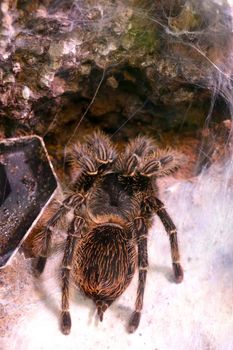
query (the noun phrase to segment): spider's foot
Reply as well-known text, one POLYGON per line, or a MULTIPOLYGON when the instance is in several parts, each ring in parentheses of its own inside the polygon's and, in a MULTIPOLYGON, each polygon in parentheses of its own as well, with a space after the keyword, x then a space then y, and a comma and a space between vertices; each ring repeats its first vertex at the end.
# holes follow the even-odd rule
POLYGON ((68 335, 70 333, 71 327, 71 317, 69 311, 65 311, 61 313, 61 330, 64 335, 68 335))
POLYGON ((36 274, 39 275, 43 272, 46 264, 47 258, 45 257, 40 256, 38 259, 38 260, 35 267, 36 274))
POLYGON ((102 323, 103 320, 103 311, 98 309, 98 313, 99 319, 102 323))
POLYGON ((173 269, 176 283, 181 283, 183 279, 183 270, 180 264, 181 263, 173 263, 173 269))
POLYGON ((129 334, 130 333, 136 332, 135 331, 138 327, 140 321, 141 315, 141 313, 136 311, 134 311, 131 316, 128 327, 129 334))

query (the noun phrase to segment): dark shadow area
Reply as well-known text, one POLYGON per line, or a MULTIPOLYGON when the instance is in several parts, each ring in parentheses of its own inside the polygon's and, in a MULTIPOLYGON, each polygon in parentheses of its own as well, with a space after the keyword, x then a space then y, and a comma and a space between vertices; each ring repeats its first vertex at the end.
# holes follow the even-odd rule
POLYGON ((7 177, 4 165, 0 163, 0 207, 4 202, 6 198, 7 198, 11 191, 10 185, 7 177))

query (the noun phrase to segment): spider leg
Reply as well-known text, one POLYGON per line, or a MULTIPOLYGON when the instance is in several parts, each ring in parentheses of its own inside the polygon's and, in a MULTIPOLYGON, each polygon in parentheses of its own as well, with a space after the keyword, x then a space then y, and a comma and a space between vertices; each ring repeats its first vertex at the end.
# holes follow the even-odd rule
POLYGON ((113 161, 116 157, 116 152, 113 146, 109 137, 101 132, 102 131, 97 131, 92 135, 86 138, 86 143, 88 147, 94 155, 94 159, 97 161, 98 165, 101 164, 105 164, 112 163, 113 161))
POLYGON ((77 208, 81 205, 84 200, 84 198, 81 194, 77 193, 79 194, 72 195, 68 197, 64 200, 59 208, 49 221, 43 230, 42 233, 43 236, 42 247, 36 266, 36 270, 39 274, 43 272, 47 259, 48 253, 51 243, 52 233, 53 229, 62 218, 72 207, 73 205, 76 209, 77 208))
POLYGON ((178 245, 177 235, 177 231, 176 227, 173 222, 166 210, 164 204, 159 199, 155 197, 155 209, 156 213, 159 217, 163 224, 169 236, 171 250, 171 254, 173 267, 174 274, 176 282, 178 283, 182 282, 183 278, 183 270, 180 264, 180 257, 178 245))
POLYGON ((70 276, 72 264, 73 257, 77 240, 77 239, 81 237, 81 232, 85 221, 84 217, 76 216, 75 217, 70 224, 68 230, 68 235, 66 241, 65 250, 62 262, 62 270, 61 274, 62 280, 62 299, 61 322, 61 330, 63 334, 67 335, 70 333, 71 325, 71 319, 69 309, 69 294, 70 276))
POLYGON ((139 324, 141 315, 141 311, 143 307, 143 300, 146 281, 148 263, 147 242, 147 227, 145 221, 142 217, 138 217, 134 219, 134 228, 136 232, 137 236, 138 254, 138 260, 139 278, 138 282, 137 295, 135 305, 135 310, 132 314, 129 323, 129 332, 132 333, 136 330, 139 324))

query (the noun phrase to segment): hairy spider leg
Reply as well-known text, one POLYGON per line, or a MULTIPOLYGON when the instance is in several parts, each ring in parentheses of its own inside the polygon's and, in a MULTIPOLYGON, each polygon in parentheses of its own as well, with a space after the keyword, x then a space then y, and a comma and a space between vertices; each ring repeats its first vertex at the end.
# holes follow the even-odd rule
MULTIPOLYGON (((154 199, 151 201, 147 201, 148 196, 143 196, 144 198, 141 203, 142 210, 149 220, 152 218, 152 214, 155 213, 159 216, 169 236, 174 275, 177 283, 181 282, 183 278, 183 271, 179 261, 179 253, 176 227, 165 209, 164 205, 155 195, 157 192, 157 187, 154 182, 153 176, 160 175, 166 175, 176 170, 178 165, 176 155, 172 155, 153 153, 147 160, 146 149, 144 142, 144 140, 139 138, 140 144, 135 143, 131 143, 126 150, 125 154, 119 164, 118 168, 124 173, 122 175, 132 179, 133 188, 136 190, 149 193, 154 192, 154 195, 148 197, 154 199)), ((135 231, 137 232, 139 279, 135 309, 130 319, 129 326, 129 332, 131 333, 135 331, 139 325, 143 303, 143 298, 146 280, 148 262, 147 253, 147 225, 143 217, 139 217, 134 220, 135 231)))
POLYGON ((139 167, 140 162, 143 158, 145 156, 149 154, 154 148, 153 141, 148 138, 139 136, 128 144, 124 152, 118 160, 116 165, 116 169, 121 172, 123 176, 127 176, 134 177, 139 167))
POLYGON ((147 236, 148 230, 145 221, 142 217, 136 217, 134 220, 134 224, 133 226, 137 237, 138 255, 138 268, 139 272, 138 279, 137 295, 135 305, 135 310, 132 314, 129 323, 129 327, 128 329, 130 333, 133 333, 138 327, 140 321, 141 313, 143 306, 143 300, 146 281, 147 272, 148 264, 147 241, 147 236))
POLYGON ((167 212, 165 208, 165 206, 162 201, 155 197, 155 201, 156 205, 155 207, 156 213, 159 217, 162 222, 169 237, 171 250, 171 254, 175 281, 178 283, 182 282, 183 278, 183 270, 180 264, 180 257, 178 243, 177 234, 177 230, 171 218, 167 212))
POLYGON ((65 247, 64 256, 63 255, 61 275, 62 281, 62 299, 61 322, 61 330, 63 334, 67 335, 70 333, 71 325, 71 318, 69 310, 69 297, 70 275, 71 271, 74 252, 77 241, 82 235, 82 230, 85 223, 85 218, 78 216, 76 212, 74 218, 69 225, 65 247))
POLYGON ((82 194, 78 193, 70 196, 66 198, 56 212, 48 222, 47 224, 42 231, 43 238, 42 243, 42 247, 36 266, 36 271, 40 274, 42 273, 45 267, 48 255, 49 249, 51 245, 51 241, 53 232, 53 228, 56 227, 57 224, 64 216, 66 214, 73 208, 79 208, 83 202, 84 201, 84 197, 82 194))

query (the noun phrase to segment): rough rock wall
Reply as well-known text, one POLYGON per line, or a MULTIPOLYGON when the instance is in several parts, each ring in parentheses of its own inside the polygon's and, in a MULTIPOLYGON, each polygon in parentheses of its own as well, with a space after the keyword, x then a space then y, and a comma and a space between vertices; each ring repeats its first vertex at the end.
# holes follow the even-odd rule
POLYGON ((66 126, 67 133, 63 141, 71 135, 72 130, 88 107, 86 118, 90 124, 96 123, 111 133, 115 132, 126 119, 135 114, 134 122, 140 119, 149 124, 154 121, 156 127, 165 130, 179 127, 184 119, 186 124, 194 128, 203 124, 208 112, 211 95, 216 91, 221 93, 223 82, 231 74, 230 55, 232 43, 232 19, 229 13, 229 4, 225 1, 198 1, 164 0, 160 2, 131 0, 123 1, 68 0, 64 1, 50 0, 38 1, 16 0, 2 0, 0 8, 0 128, 7 137, 21 132, 28 133, 34 132, 43 135, 51 131, 59 134, 61 126, 66 126))

